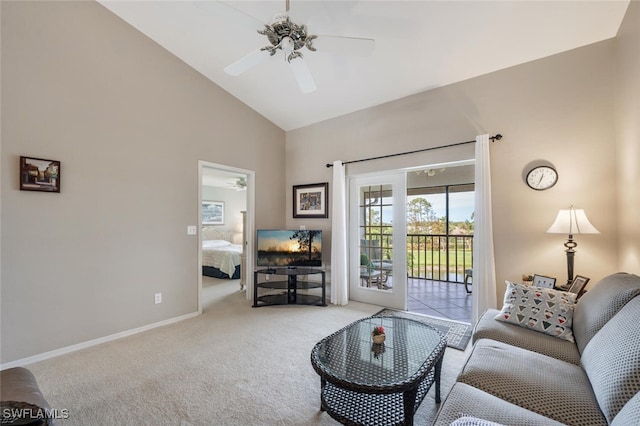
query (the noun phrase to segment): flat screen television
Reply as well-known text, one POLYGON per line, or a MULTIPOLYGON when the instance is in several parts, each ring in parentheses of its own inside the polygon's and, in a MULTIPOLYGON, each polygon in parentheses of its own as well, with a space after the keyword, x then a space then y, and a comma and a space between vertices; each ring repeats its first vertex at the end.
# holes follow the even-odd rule
POLYGON ((322 230, 257 230, 257 266, 278 267, 290 267, 294 266, 317 267, 322 266, 322 230))

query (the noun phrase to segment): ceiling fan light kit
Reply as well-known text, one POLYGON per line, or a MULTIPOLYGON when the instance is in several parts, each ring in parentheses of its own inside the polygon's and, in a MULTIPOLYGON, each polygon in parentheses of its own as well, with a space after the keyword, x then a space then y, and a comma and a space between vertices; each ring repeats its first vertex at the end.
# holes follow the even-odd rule
MULTIPOLYGON (((306 25, 300 25, 291 21, 289 14, 289 0, 286 0, 286 11, 275 15, 269 24, 265 24, 263 29, 256 31, 260 34, 266 36, 270 44, 255 51, 226 67, 225 72, 231 75, 237 76, 259 64, 269 57, 275 55, 279 49, 284 52, 286 61, 289 65, 300 88, 303 93, 310 93, 317 89, 316 84, 300 49, 305 47, 310 51, 318 51, 313 43, 319 36, 309 34, 306 25)), ((336 36, 321 36, 326 38, 344 40, 346 48, 353 49, 353 54, 369 54, 373 51, 374 39, 336 36)))
POLYGON ((266 50, 271 56, 275 55, 277 49, 281 49, 288 54, 286 58, 288 62, 297 57, 302 57, 302 53, 298 50, 305 47, 311 51, 316 51, 311 42, 318 36, 312 35, 307 36, 307 27, 304 25, 298 25, 292 22, 287 14, 279 14, 274 17, 274 21, 269 25, 265 25, 265 28, 256 32, 267 37, 272 46, 263 47, 261 50, 266 50))

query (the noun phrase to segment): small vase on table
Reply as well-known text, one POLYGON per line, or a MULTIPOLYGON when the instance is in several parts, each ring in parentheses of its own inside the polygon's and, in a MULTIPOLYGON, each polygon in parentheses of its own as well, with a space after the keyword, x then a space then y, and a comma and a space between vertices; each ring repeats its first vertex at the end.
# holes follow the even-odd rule
POLYGON ((380 326, 377 326, 373 329, 372 334, 372 339, 375 344, 381 344, 385 341, 386 337, 384 327, 380 326))

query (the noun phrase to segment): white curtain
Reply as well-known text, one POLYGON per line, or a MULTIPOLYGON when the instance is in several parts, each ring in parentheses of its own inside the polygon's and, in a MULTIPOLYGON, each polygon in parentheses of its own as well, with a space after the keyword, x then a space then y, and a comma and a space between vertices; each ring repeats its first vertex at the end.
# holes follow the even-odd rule
POLYGON ((475 147, 475 223, 473 249, 474 256, 473 263, 473 279, 472 313, 471 320, 474 325, 487 308, 496 308, 496 285, 492 219, 489 134, 477 136, 475 147))
POLYGON ((347 262, 347 237, 346 194, 345 167, 341 161, 333 161, 333 168, 332 203, 332 227, 331 250, 331 303, 337 305, 344 305, 348 304, 348 285, 347 262))

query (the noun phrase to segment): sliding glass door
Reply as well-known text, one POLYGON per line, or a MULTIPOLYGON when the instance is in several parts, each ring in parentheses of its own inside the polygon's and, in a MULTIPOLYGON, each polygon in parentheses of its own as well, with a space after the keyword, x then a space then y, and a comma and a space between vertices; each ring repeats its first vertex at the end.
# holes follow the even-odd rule
POLYGON ((356 176, 349 179, 349 244, 350 249, 349 264, 349 279, 350 299, 397 309, 405 310, 407 305, 406 235, 406 176, 404 171, 370 176, 356 176))

